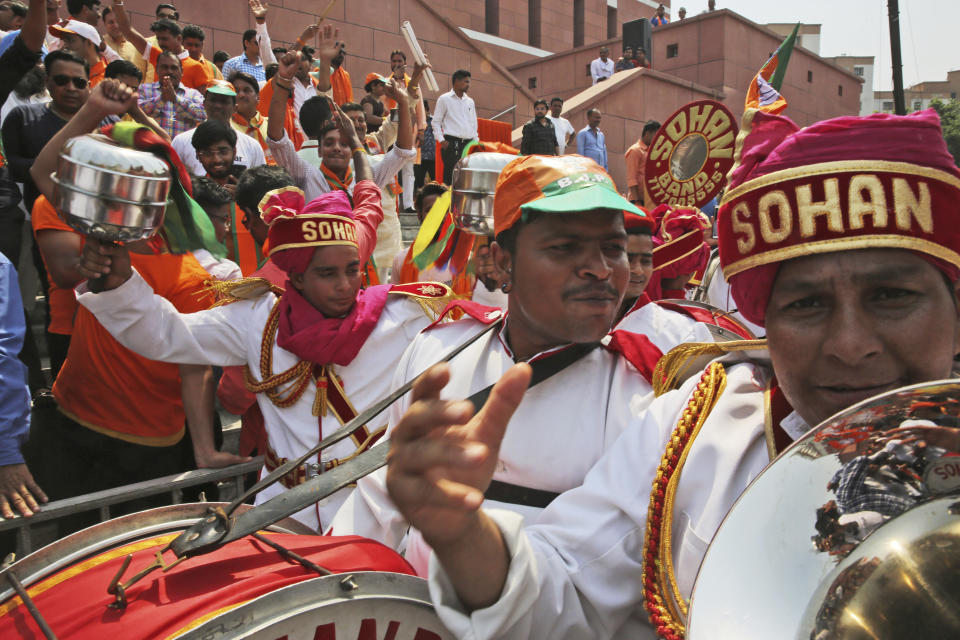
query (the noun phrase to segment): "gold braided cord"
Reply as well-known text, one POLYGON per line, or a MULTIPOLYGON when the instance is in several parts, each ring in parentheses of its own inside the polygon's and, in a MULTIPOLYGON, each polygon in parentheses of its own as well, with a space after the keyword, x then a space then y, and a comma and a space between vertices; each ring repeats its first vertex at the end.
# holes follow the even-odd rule
POLYGON ((663 532, 661 536, 661 581, 666 580, 670 584, 674 599, 685 619, 687 612, 687 604, 680 592, 675 575, 672 550, 672 532, 674 500, 684 466, 691 449, 692 444, 726 387, 726 376, 722 363, 714 362, 708 368, 709 378, 697 388, 701 396, 699 409, 695 415, 692 431, 683 449, 676 467, 669 481, 665 501, 665 512, 667 516, 663 522, 663 532))
POLYGON ((312 373, 313 365, 305 361, 300 361, 292 367, 278 374, 272 374, 272 350, 279 324, 279 298, 269 314, 262 336, 259 363, 261 380, 257 382, 248 366, 244 368, 245 387, 253 393, 265 393, 274 405, 280 408, 290 407, 297 402, 309 386, 313 378, 312 373))
POLYGON ((268 292, 278 295, 283 295, 284 289, 263 278, 257 277, 247 277, 231 281, 216 280, 207 281, 204 292, 211 292, 215 294, 216 300, 212 307, 221 306, 239 301, 256 299, 268 292))
POLYGON ((655 367, 653 374, 653 388, 656 396, 677 388, 688 376, 697 359, 703 356, 715 357, 734 352, 752 350, 763 350, 767 348, 767 340, 738 340, 714 343, 686 343, 678 345, 662 356, 655 367))
POLYGON ((702 375, 671 436, 656 472, 650 495, 645 534, 642 576, 646 609, 659 636, 671 640, 678 640, 684 638, 687 604, 678 587, 673 565, 672 531, 674 500, 682 469, 691 445, 726 387, 726 376, 722 363, 714 362, 709 365, 702 375))

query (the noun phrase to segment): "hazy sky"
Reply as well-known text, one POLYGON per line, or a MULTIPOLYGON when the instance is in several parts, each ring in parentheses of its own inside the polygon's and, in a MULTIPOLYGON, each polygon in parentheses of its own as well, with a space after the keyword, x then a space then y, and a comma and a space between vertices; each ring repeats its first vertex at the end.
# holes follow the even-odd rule
MULTIPOLYGON (((892 88, 892 78, 887 0, 718 0, 717 7, 730 9, 758 23, 793 22, 822 25, 820 56, 848 55, 871 55, 875 57, 874 90, 888 90, 892 88)), ((960 69, 960 0, 899 0, 904 85, 909 86, 920 81, 945 80, 947 70, 960 69)), ((685 5, 689 15, 696 15, 706 8, 706 0, 672 0, 673 12, 685 5)))

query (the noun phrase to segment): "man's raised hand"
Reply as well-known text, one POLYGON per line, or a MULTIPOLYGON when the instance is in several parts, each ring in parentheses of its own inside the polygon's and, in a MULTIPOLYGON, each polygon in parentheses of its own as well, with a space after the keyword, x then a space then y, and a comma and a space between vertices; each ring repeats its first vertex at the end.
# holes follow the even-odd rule
POLYGON ((422 375, 413 387, 412 404, 391 434, 391 448, 388 460, 387 487, 393 501, 409 523, 421 531, 426 541, 433 546, 454 544, 475 525, 477 512, 483 500, 483 495, 493 476, 506 426, 521 401, 530 381, 530 366, 522 363, 514 366, 498 381, 482 409, 474 415, 472 406, 466 401, 453 402, 440 400, 440 392, 449 380, 449 367, 444 364, 435 366, 422 375))

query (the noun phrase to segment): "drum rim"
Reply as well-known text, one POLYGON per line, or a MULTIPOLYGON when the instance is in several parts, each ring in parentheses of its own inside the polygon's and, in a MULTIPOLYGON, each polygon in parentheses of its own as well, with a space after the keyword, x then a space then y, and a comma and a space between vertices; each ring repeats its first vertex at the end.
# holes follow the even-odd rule
MULTIPOLYGON (((204 516, 210 508, 228 506, 226 502, 207 502, 203 503, 184 503, 159 507, 118 517, 97 524, 69 535, 39 549, 18 560, 6 569, 15 573, 23 585, 27 588, 60 570, 106 550, 119 547, 139 540, 184 530, 204 516), (136 528, 124 528, 139 524, 136 528)), ((266 528, 271 531, 299 534, 316 534, 311 529, 291 518, 286 518, 266 528)), ((4 581, 0 588, 0 603, 16 595, 12 587, 4 581)), ((252 507, 243 503, 234 513, 238 514, 252 507)))
MULTIPOLYGON (((396 601, 403 601, 436 613, 430 597, 427 581, 417 576, 399 573, 378 571, 358 571, 341 573, 308 579, 264 594, 205 621, 201 624, 173 637, 179 640, 195 640, 225 637, 246 637, 264 630, 268 625, 283 619, 277 617, 288 613, 290 618, 311 608, 319 608, 352 601, 384 598, 396 601), (244 624, 251 614, 261 610, 265 619, 250 625, 244 624), (241 623, 245 635, 238 636, 233 633, 241 623), (352 580, 355 588, 345 589, 342 585, 348 580, 352 580)), ((449 632, 437 616, 438 625, 449 632)))

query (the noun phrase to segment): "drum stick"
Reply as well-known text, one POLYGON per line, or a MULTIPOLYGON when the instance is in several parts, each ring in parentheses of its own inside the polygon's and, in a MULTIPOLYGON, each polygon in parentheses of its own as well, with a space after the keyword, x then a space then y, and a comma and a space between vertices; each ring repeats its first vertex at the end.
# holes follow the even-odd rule
POLYGON ((330 1, 325 9, 319 17, 316 23, 319 26, 325 19, 327 15, 332 8, 336 1, 337 0, 330 0, 330 1))
MULTIPOLYGON (((408 46, 416 61, 420 64, 426 64, 426 58, 422 49, 414 33, 411 23, 408 21, 403 21, 401 25, 401 29, 408 46)), ((439 87, 430 67, 425 69, 425 78, 428 89, 435 92, 439 91, 439 87)))

